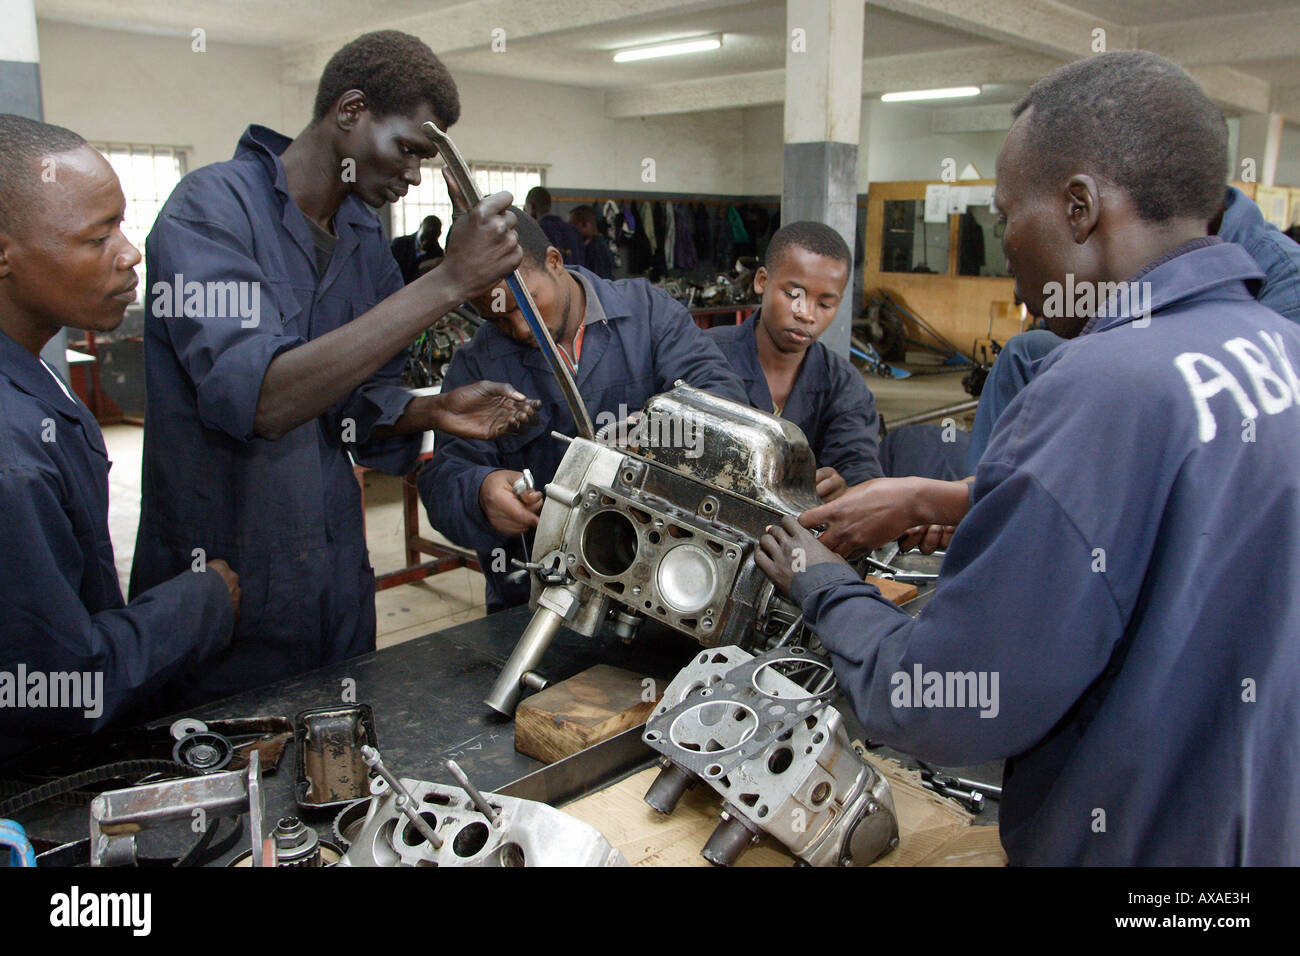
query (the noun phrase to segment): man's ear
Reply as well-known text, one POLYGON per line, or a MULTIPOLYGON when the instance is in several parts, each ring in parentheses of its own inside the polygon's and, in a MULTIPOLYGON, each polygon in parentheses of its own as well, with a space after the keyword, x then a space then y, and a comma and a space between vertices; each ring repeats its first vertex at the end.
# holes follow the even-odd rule
POLYGON ((352 89, 342 94, 337 102, 335 110, 335 121, 339 128, 345 131, 350 131, 356 128, 362 115, 368 110, 364 93, 360 90, 352 89))
POLYGON ((0 279, 7 278, 12 272, 12 267, 9 261, 9 253, 13 243, 12 238, 4 232, 0 232, 0 279))
POLYGON ((1068 222, 1075 244, 1082 244, 1086 242, 1098 225, 1102 209, 1100 190, 1094 177, 1084 174, 1076 174, 1070 178, 1065 187, 1067 208, 1068 222))
POLYGON ((547 271, 557 276, 562 274, 565 270, 563 255, 554 247, 548 247, 546 257, 546 263, 547 271))
POLYGON ((769 276, 769 274, 765 266, 760 266, 756 272, 753 279, 753 290, 761 297, 764 293, 769 276))

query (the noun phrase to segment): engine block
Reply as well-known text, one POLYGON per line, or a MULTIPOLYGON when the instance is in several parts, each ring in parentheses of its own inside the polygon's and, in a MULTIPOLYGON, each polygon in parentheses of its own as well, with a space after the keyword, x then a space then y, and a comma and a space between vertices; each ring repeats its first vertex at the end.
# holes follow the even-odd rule
POLYGON ((607 623, 623 638, 630 639, 643 619, 652 619, 690 636, 707 648, 726 644, 762 648, 789 636, 800 611, 777 593, 753 559, 765 527, 816 506, 815 460, 803 433, 793 423, 680 383, 670 391, 651 398, 632 427, 606 429, 597 441, 556 437, 569 447, 546 492, 532 551, 534 617, 487 702, 502 713, 512 713, 522 684, 561 625, 590 636, 607 623))
POLYGON ((703 780, 723 799, 721 821, 701 853, 714 864, 731 865, 763 832, 780 841, 801 861, 814 866, 867 865, 890 850, 898 843, 898 827, 889 783, 853 749, 838 711, 828 703, 836 688, 830 665, 801 647, 779 648, 757 657, 737 647, 719 647, 698 655, 670 684, 645 726, 643 740, 663 756, 663 769, 644 797, 647 803, 662 814, 671 814, 685 790, 703 780))

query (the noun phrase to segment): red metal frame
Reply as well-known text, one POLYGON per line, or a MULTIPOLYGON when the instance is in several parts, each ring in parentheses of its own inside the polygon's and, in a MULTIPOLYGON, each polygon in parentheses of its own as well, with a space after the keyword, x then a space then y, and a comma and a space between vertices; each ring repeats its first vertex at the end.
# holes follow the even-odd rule
MULTIPOLYGON (((432 456, 425 454, 420 456, 416 468, 402 477, 404 542, 406 566, 394 571, 376 575, 376 590, 381 590, 417 581, 438 574, 464 567, 477 572, 481 569, 474 552, 457 546, 439 543, 421 536, 419 528, 419 498, 416 479, 420 466, 432 456), (433 561, 421 561, 422 554, 432 557, 433 561)), ((371 469, 357 464, 354 469, 362 497, 364 529, 364 474, 371 469)))

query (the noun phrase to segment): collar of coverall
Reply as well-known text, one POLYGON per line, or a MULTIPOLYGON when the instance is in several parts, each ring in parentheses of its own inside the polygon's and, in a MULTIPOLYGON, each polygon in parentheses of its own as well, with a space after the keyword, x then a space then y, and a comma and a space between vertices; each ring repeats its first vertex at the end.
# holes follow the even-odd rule
MULTIPOLYGON (((1141 290, 1141 283, 1149 283, 1150 289, 1146 295, 1119 294, 1111 303, 1100 304, 1095 314, 1080 331, 1080 336, 1106 330, 1158 312, 1179 300, 1223 284, 1261 278, 1263 274, 1245 249, 1235 244, 1225 243, 1217 236, 1202 236, 1179 246, 1149 263, 1121 285, 1132 290, 1141 290), (1143 311, 1133 312, 1135 301, 1144 307, 1143 311), (1107 307, 1114 304, 1113 312, 1107 307)), ((1243 286, 1242 295, 1248 295, 1243 286)))
MULTIPOLYGON (((240 139, 235 156, 252 154, 260 161, 267 172, 276 191, 288 201, 293 201, 288 189, 286 174, 281 155, 292 142, 290 138, 267 127, 254 124, 249 126, 240 139)), ((339 233, 339 224, 343 223, 360 228, 380 230, 378 216, 355 194, 350 193, 334 216, 335 232, 339 233)))

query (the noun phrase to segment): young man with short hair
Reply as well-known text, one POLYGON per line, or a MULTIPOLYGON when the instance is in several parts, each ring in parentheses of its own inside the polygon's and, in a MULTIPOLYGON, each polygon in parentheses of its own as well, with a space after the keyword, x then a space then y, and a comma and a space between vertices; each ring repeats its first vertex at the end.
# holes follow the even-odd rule
POLYGON ((878 447, 879 420, 874 400, 861 375, 850 363, 818 341, 834 319, 853 269, 850 251, 844 240, 831 226, 811 221, 800 221, 783 226, 771 238, 763 264, 754 276, 754 290, 763 297, 760 308, 741 324, 715 327, 708 331, 746 387, 749 405, 789 420, 803 430, 817 462, 817 493, 824 500, 833 500, 849 486, 882 476, 878 447))
MULTIPOLYGON (((419 474, 419 489, 432 525, 457 544, 476 550, 485 577, 488 612, 527 602, 529 582, 508 580, 509 558, 529 559, 520 537, 536 528, 545 484, 551 480, 567 448, 550 433, 576 434, 576 426, 554 376, 504 282, 473 300, 487 320, 470 343, 456 351, 443 384, 448 388, 485 375, 504 380, 542 402, 536 422, 514 434, 491 440, 461 438, 439 432, 431 463, 419 474), (532 472, 538 489, 517 497, 512 486, 526 468, 532 472)), ((670 390, 677 380, 742 403, 746 394, 719 351, 678 302, 643 279, 603 280, 581 267, 568 268, 537 223, 522 215, 516 227, 523 252, 522 275, 547 327, 573 368, 576 383, 597 429, 640 411, 649 397, 670 390)))
POLYGON ((537 186, 528 191, 523 208, 526 214, 538 222, 549 241, 561 254, 566 266, 586 266, 583 238, 575 228, 551 212, 552 202, 551 194, 545 187, 537 186))
POLYGON ((125 605, 121 594, 108 525, 108 458, 101 431, 93 416, 39 353, 63 326, 99 333, 117 328, 135 295, 140 254, 121 233, 126 199, 108 162, 75 132, 21 117, 0 113, 0 602, 3 606, 0 649, 0 760, 50 735, 93 731, 123 714, 173 674, 227 647, 241 599, 238 578, 216 551, 195 570, 190 562, 125 605), (61 698, 58 688, 76 687, 76 701, 61 698), (39 699, 32 696, 36 677, 43 681, 39 699))
POLYGON ((426 429, 489 439, 517 428, 532 415, 532 403, 506 385, 479 382, 418 399, 399 385, 407 345, 435 320, 510 272, 520 259, 507 192, 486 198, 451 229, 443 261, 406 287, 372 208, 394 201, 420 180, 420 165, 435 149, 420 127, 428 120, 445 129, 459 118, 458 90, 442 62, 419 39, 393 30, 364 35, 338 51, 323 70, 311 124, 294 140, 258 125, 247 129, 232 160, 198 169, 184 177, 163 208, 149 237, 145 335, 147 408, 143 468, 143 501, 130 591, 137 595, 189 565, 195 554, 228 555, 244 581, 245 603, 234 646, 223 658, 178 680, 171 706, 189 706, 375 649, 375 588, 353 460, 399 475, 412 468, 426 429))
POLYGON ((615 261, 608 243, 599 231, 597 212, 591 205, 579 205, 572 210, 569 217, 569 222, 583 240, 583 265, 600 278, 609 280, 614 278, 615 261))
POLYGON ((1045 318, 1063 339, 996 424, 972 484, 882 479, 768 530, 758 564, 803 607, 870 738, 940 764, 959 767, 1007 757, 1000 814, 1001 839, 1012 864, 1300 865, 1300 596, 1294 576, 1300 544, 1300 327, 1255 300, 1249 287, 1264 275, 1247 250, 1206 233, 1222 202, 1228 135, 1221 113, 1185 71, 1152 53, 1128 51, 1096 55, 1065 66, 1036 83, 1021 103, 997 161, 996 204, 1006 222, 1003 243, 1020 297, 1036 315, 1069 278, 1075 288, 1124 290, 1045 318), (936 592, 916 619, 888 603, 833 553, 884 543, 914 525, 957 523, 936 592), (826 524, 820 540, 805 529, 826 524))

